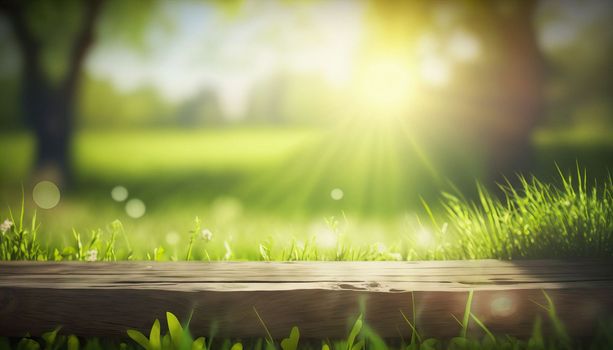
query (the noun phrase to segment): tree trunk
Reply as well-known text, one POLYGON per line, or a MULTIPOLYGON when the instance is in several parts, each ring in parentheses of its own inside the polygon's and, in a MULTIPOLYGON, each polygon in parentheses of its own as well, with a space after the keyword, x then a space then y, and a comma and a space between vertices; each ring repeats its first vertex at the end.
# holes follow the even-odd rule
POLYGON ((73 120, 71 108, 74 103, 74 99, 62 96, 58 93, 58 89, 49 88, 44 92, 47 97, 42 103, 42 107, 40 113, 36 115, 36 119, 32 126, 36 140, 36 156, 33 175, 35 180, 47 179, 52 181, 64 188, 69 186, 72 182, 72 165, 71 158, 72 124, 73 120))
POLYGON ((534 150, 532 142, 532 132, 544 115, 544 68, 543 59, 538 44, 533 21, 537 1, 521 1, 503 3, 508 7, 497 7, 497 24, 498 56, 494 63, 491 79, 499 87, 495 87, 496 111, 491 111, 495 114, 491 130, 485 130, 489 154, 488 169, 490 180, 501 181, 505 177, 514 182, 515 174, 531 170, 533 166, 534 150))
POLYGON ((83 2, 84 10, 80 29, 77 33, 68 57, 66 75, 58 85, 54 85, 44 73, 41 62, 42 54, 42 46, 38 39, 31 31, 26 21, 26 10, 27 2, 16 1, 0 2, 0 10, 5 13, 12 25, 21 53, 23 62, 21 99, 22 111, 36 138, 36 157, 34 167, 34 179, 50 179, 63 188, 69 186, 73 178, 73 171, 71 159, 71 146, 74 127, 74 111, 78 86, 85 58, 94 40, 95 24, 99 16, 103 0, 91 0, 83 2))

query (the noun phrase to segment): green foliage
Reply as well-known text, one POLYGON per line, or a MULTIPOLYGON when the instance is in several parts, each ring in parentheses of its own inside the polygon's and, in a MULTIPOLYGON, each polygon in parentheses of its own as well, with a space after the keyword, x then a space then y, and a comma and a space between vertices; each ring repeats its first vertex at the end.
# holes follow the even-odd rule
POLYGON ((67 350, 77 350, 80 348, 80 344, 79 340, 76 336, 72 335, 69 335, 67 339, 67 350))
POLYGON ((95 79, 91 77, 86 77, 83 82, 83 86, 77 108, 81 119, 80 124, 99 128, 156 126, 167 125, 172 122, 176 111, 174 106, 163 99, 157 91, 150 87, 143 87, 130 92, 120 93, 111 82, 95 79))
POLYGON ((177 317, 171 312, 166 313, 168 332, 162 336, 160 322, 156 319, 151 328, 149 338, 147 338, 144 334, 137 330, 128 330, 127 335, 142 348, 146 350, 184 350, 188 349, 195 350, 206 350, 206 340, 203 336, 193 340, 187 326, 182 326, 177 317))
POLYGON ((37 220, 37 216, 36 212, 32 215, 30 227, 25 226, 24 220, 25 212, 25 202, 22 196, 22 202, 18 220, 13 216, 13 212, 9 209, 9 218, 4 221, 2 230, 0 230, 0 260, 44 260, 46 255, 41 246, 37 238, 39 227, 37 220))
POLYGON ((502 200, 497 199, 485 190, 482 186, 478 185, 479 199, 477 203, 471 203, 451 194, 445 194, 445 207, 451 228, 464 251, 461 258, 474 258, 495 257, 505 259, 528 257, 547 258, 545 257, 609 256, 613 255, 613 182, 610 176, 604 183, 588 186, 586 174, 578 170, 576 177, 560 174, 561 186, 544 183, 535 178, 520 177, 521 188, 517 189, 509 185, 500 187, 506 197, 502 200))
MULTIPOLYGON (((437 213, 424 202, 428 219, 423 221, 418 217, 412 226, 405 225, 403 235, 397 235, 392 244, 356 239, 365 236, 366 229, 348 232, 351 222, 345 215, 341 221, 334 217, 327 217, 319 230, 323 235, 315 234, 302 239, 285 235, 270 235, 263 239, 249 231, 258 229, 262 232, 279 229, 275 225, 260 221, 255 228, 248 219, 233 219, 225 222, 230 228, 216 226, 214 231, 234 231, 243 226, 247 227, 246 235, 213 235, 197 217, 184 238, 184 247, 171 244, 148 232, 146 240, 137 240, 137 245, 133 247, 134 234, 126 231, 121 221, 116 220, 103 229, 90 230, 86 235, 73 228, 70 239, 63 240, 40 240, 40 226, 36 210, 28 219, 24 200, 17 215, 9 210, 6 229, 0 231, 0 260, 108 261, 142 259, 158 261, 179 260, 227 260, 302 261, 308 260, 347 261, 469 259, 491 258, 502 259, 534 258, 613 257, 613 181, 610 176, 606 181, 589 185, 585 173, 578 171, 576 176, 560 176, 559 184, 545 183, 535 178, 520 178, 520 187, 501 186, 503 197, 499 198, 478 185, 479 198, 474 202, 459 195, 444 193, 442 205, 445 211, 437 213), (333 241, 332 245, 324 245, 321 237, 333 241)), ((296 233, 304 237, 300 230, 313 230, 299 225, 296 233)))
POLYGON ((362 349, 364 345, 363 340, 361 340, 356 343, 356 338, 362 329, 363 324, 363 320, 362 315, 360 315, 355 322, 349 334, 347 341, 347 345, 346 349, 349 350, 358 350, 362 349))
MULTIPOLYGON (((491 350, 499 349, 520 350, 566 350, 578 348, 597 350, 610 349, 613 344, 611 333, 613 322, 601 322, 596 334, 589 343, 584 339, 573 339, 568 336, 555 312, 554 304, 550 297, 544 292, 545 305, 537 304, 547 310, 547 319, 553 327, 554 333, 543 334, 543 321, 539 316, 535 319, 531 336, 524 340, 508 336, 499 336, 492 333, 470 310, 468 300, 467 305, 469 316, 486 333, 482 339, 463 331, 469 326, 458 321, 462 335, 451 339, 436 339, 432 338, 393 345, 386 342, 375 333, 364 321, 362 315, 358 316, 345 340, 326 340, 319 346, 308 340, 299 345, 300 333, 298 327, 293 327, 288 337, 283 339, 279 344, 281 350, 317 349, 326 350, 491 350)), ((233 342, 229 339, 218 340, 218 343, 207 345, 204 337, 193 339, 187 330, 171 312, 166 313, 169 331, 162 337, 160 323, 157 319, 152 326, 149 337, 138 331, 128 329, 127 334, 135 342, 130 344, 113 341, 102 341, 96 338, 80 339, 73 335, 66 336, 58 334, 59 328, 51 332, 44 333, 41 338, 26 337, 18 340, 16 350, 62 349, 75 350, 81 349, 92 350, 118 349, 123 350, 134 349, 185 350, 209 350, 213 349, 234 350, 252 349, 258 350, 279 348, 272 339, 266 339, 267 346, 262 347, 262 339, 249 339, 233 342)), ((11 349, 9 341, 5 338, 0 338, 0 349, 11 349)))
POLYGON ((22 338, 19 342, 17 346, 17 350, 39 350, 40 348, 40 344, 36 341, 32 339, 26 338, 22 338))
POLYGON ((289 337, 282 340, 280 344, 282 350, 297 350, 298 348, 298 344, 300 336, 300 333, 298 327, 293 327, 291 330, 289 337))
POLYGON ((41 337, 44 341, 45 345, 45 350, 54 350, 58 349, 62 346, 66 339, 64 336, 58 336, 58 333, 61 328, 62 327, 59 327, 54 330, 50 332, 43 333, 41 337))

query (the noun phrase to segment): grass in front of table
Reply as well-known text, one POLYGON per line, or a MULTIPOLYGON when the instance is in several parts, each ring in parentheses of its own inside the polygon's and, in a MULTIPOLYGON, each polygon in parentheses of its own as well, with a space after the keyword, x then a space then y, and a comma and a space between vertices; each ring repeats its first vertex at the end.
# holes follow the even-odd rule
POLYGON ((412 333, 409 339, 401 338, 392 341, 383 339, 374 332, 365 321, 362 314, 358 315, 354 323, 349 329, 346 339, 301 340, 299 327, 293 327, 287 337, 277 342, 270 334, 265 322, 254 307, 254 311, 261 323, 263 337, 254 339, 216 339, 215 334, 193 338, 189 328, 189 320, 181 323, 173 313, 167 311, 165 328, 156 318, 147 336, 137 330, 129 329, 126 333, 131 340, 126 342, 116 340, 92 338, 80 338, 74 335, 59 335, 60 327, 44 334, 39 338, 27 336, 20 339, 0 338, 0 349, 35 350, 44 349, 91 350, 110 349, 179 350, 183 349, 200 350, 220 349, 225 350, 241 350, 245 349, 264 350, 295 350, 299 349, 320 350, 434 350, 438 349, 459 350, 492 350, 496 349, 529 350, 567 350, 581 348, 593 350, 610 349, 613 344, 613 321, 602 321, 593 338, 586 340, 572 339, 567 333, 564 326, 558 317, 552 299, 543 291, 547 305, 535 304, 547 312, 547 322, 553 327, 546 335, 543 330, 543 321, 539 316, 535 319, 531 336, 527 339, 495 335, 488 328, 471 310, 473 293, 469 291, 463 316, 449 315, 458 322, 458 336, 448 339, 428 338, 420 334, 415 311, 409 317, 399 310, 406 322, 407 329, 412 333))

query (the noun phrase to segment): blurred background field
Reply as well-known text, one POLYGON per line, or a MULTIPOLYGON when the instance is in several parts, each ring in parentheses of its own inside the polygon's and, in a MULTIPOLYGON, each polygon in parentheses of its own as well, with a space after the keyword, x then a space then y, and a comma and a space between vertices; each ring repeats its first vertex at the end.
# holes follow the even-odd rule
MULTIPOLYGON (((361 172, 352 172, 345 157, 336 158, 333 174, 322 171, 321 177, 308 178, 309 170, 321 165, 321 154, 303 158, 304 149, 333 137, 336 131, 308 128, 239 128, 187 131, 150 130, 134 132, 85 131, 78 134, 75 161, 78 177, 73 189, 62 194, 60 203, 52 209, 37 208, 32 199, 28 186, 22 179, 27 176, 32 155, 32 139, 25 132, 2 139, 2 156, 18 158, 3 173, 3 201, 17 212, 21 198, 21 183, 26 189, 26 203, 30 216, 36 209, 41 228, 40 240, 48 244, 72 244, 72 228, 87 236, 92 229, 107 228, 116 219, 120 220, 136 252, 149 252, 161 245, 171 250, 167 253, 183 256, 189 242, 196 215, 215 236, 209 248, 222 258, 225 253, 224 241, 230 241, 238 258, 258 258, 258 244, 269 239, 284 247, 294 238, 302 242, 314 237, 323 249, 335 249, 338 237, 327 221, 333 217, 340 222, 344 237, 358 247, 382 243, 386 250, 413 241, 422 228, 431 224, 420 200, 424 199, 440 214, 441 191, 456 191, 446 183, 434 179, 416 155, 407 156, 419 169, 412 167, 402 174, 421 176, 421 181, 391 181, 388 174, 375 183, 361 172), (118 186, 126 187, 129 198, 137 198, 145 202, 146 210, 142 217, 132 218, 126 210, 126 201, 114 201, 110 192, 118 186), (367 186, 377 189, 371 193, 362 190, 367 186), (339 200, 335 189, 342 190, 339 200)), ((543 181, 561 184, 553 160, 567 173, 574 174, 578 158, 592 179, 607 179, 607 166, 601 159, 613 155, 613 144, 607 135, 585 137, 579 133, 543 131, 534 137, 540 160, 534 171, 543 181)), ((475 181, 465 181, 461 192, 474 199, 476 192, 475 181)), ((8 215, 7 206, 1 212, 8 215)))
POLYGON ((439 215, 441 191, 460 192, 475 199, 477 180, 496 192, 495 182, 515 179, 515 173, 533 174, 545 182, 560 183, 556 165, 565 173, 574 172, 578 164, 593 182, 605 183, 613 160, 613 96, 610 59, 613 47, 613 7, 608 1, 511 1, 473 2, 335 1, 125 2, 108 0, 97 7, 80 2, 5 2, 0 20, 0 197, 3 217, 20 205, 23 185, 28 212, 37 211, 43 242, 71 241, 73 228, 81 232, 104 227, 119 218, 136 250, 151 251, 159 245, 184 251, 196 216, 214 233, 215 250, 224 253, 224 240, 237 250, 254 251, 259 241, 318 238, 319 243, 333 248, 336 239, 330 228, 329 217, 339 220, 348 239, 356 243, 395 245, 419 233, 425 213, 422 198, 439 215), (60 188, 61 198, 53 208, 44 209, 33 202, 32 189, 40 180, 50 180, 60 188), (95 34, 89 43, 78 40, 89 27, 95 34), (116 189, 127 189, 127 198, 110 196, 116 189), (18 31, 21 20, 30 36, 18 31))

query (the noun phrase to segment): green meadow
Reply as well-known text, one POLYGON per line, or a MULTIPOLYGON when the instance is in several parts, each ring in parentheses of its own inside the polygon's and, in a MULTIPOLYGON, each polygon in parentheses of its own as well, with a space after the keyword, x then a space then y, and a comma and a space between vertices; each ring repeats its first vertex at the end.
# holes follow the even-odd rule
MULTIPOLYGON (((132 258, 145 258, 161 247, 165 250, 160 259, 183 259, 192 239, 196 217, 200 228, 213 232, 213 239, 205 244, 199 243, 210 259, 263 259, 260 246, 272 251, 275 259, 291 258, 288 252, 293 246, 318 248, 328 252, 325 259, 337 259, 331 252, 341 243, 372 254, 378 259, 495 257, 514 258, 522 255, 540 257, 533 251, 509 254, 501 252, 509 247, 500 244, 495 253, 432 253, 440 245, 450 244, 439 237, 443 226, 450 227, 457 218, 449 217, 450 193, 468 208, 473 201, 481 206, 484 193, 504 204, 504 193, 491 184, 478 182, 479 158, 451 159, 439 153, 424 154, 419 144, 396 134, 383 142, 377 133, 391 130, 353 130, 269 127, 265 128, 230 128, 195 130, 81 131, 75 141, 76 184, 61 194, 59 204, 52 209, 37 208, 32 197, 33 182, 26 180, 33 150, 32 139, 26 134, 6 134, 1 137, 1 158, 13 160, 2 172, 2 215, 8 217, 10 208, 14 214, 21 207, 22 191, 27 217, 35 215, 40 224, 38 239, 46 247, 60 247, 73 244, 75 231, 85 239, 96 232, 108 236, 113 222, 121 221, 124 249, 133 251, 132 258), (125 206, 133 198, 143 202, 146 210, 137 218, 129 216, 125 206), (118 186, 126 187, 129 196, 123 201, 112 200, 111 191, 118 186), (459 174, 455 179, 443 178, 438 174, 450 174, 454 166, 459 174)), ((613 144, 606 134, 588 133, 589 139, 576 130, 572 133, 543 131, 535 137, 539 158, 535 173, 545 191, 554 185, 569 195, 564 180, 569 174, 577 187, 577 170, 588 195, 594 186, 599 192, 594 199, 610 196, 610 178, 605 160, 613 154, 613 144)), ((531 191, 542 191, 531 183, 531 174, 525 174, 527 190, 513 195, 521 198, 531 191)), ((570 250, 563 252, 541 252, 545 256, 575 254, 570 250)), ((604 208, 604 220, 610 223, 609 208, 604 208)), ((206 258, 201 248, 195 256, 206 258)), ((538 205, 549 206, 545 200, 538 205)))

